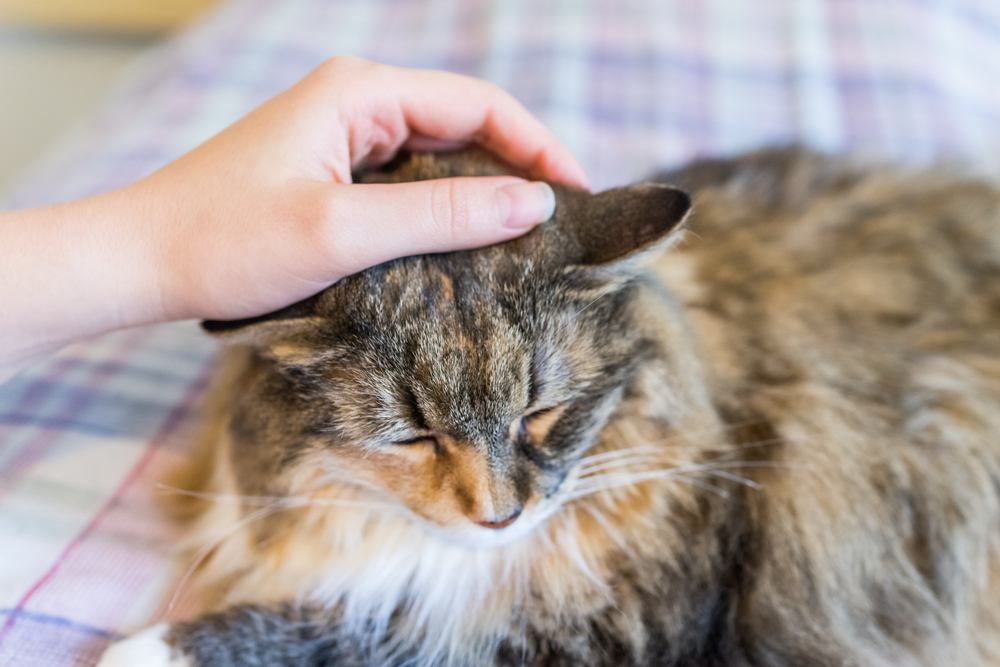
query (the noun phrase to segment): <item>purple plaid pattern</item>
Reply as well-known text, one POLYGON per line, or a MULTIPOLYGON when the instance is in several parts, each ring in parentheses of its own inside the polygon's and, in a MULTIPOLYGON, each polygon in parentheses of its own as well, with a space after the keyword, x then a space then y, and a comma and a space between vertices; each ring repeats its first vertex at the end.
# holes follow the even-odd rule
MULTIPOLYGON (((35 205, 82 196, 132 181, 174 158, 298 78, 330 54, 351 53, 394 64, 449 69, 494 80, 515 94, 570 145, 600 186, 622 183, 700 154, 729 153, 765 143, 800 141, 830 150, 849 150, 917 162, 954 158, 993 170, 1000 135, 1000 5, 992 0, 806 0, 748 3, 731 0, 432 1, 242 0, 227 4, 161 48, 134 70, 99 115, 23 179, 7 201, 12 206, 35 205)), ((108 640, 150 621, 175 587, 181 564, 170 555, 178 530, 155 508, 156 479, 183 455, 193 421, 193 410, 210 369, 213 346, 188 323, 121 332, 72 348, 0 386, 0 665, 91 665, 108 640)))

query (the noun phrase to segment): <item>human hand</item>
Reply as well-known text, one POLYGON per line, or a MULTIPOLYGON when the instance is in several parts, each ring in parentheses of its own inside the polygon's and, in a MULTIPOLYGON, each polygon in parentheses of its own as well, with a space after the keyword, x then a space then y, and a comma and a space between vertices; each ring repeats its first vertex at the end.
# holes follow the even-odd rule
POLYGON ((393 68, 350 57, 331 59, 295 85, 198 148, 130 188, 149 214, 152 266, 158 266, 164 319, 196 317, 226 319, 257 315, 307 297, 344 276, 395 257, 487 245, 517 236, 551 216, 555 198, 547 185, 510 177, 459 178, 401 184, 351 184, 351 169, 387 162, 400 147, 434 148, 474 141, 531 176, 586 187, 586 178, 576 161, 518 102, 493 84, 445 72, 393 68))
POLYGON ((511 177, 465 178, 397 184, 350 184, 352 169, 386 161, 402 146, 425 149, 477 143, 532 177, 587 187, 586 177, 571 155, 514 99, 492 84, 448 73, 387 67, 352 58, 334 58, 212 139, 152 175, 124 188, 57 206, 0 213, 0 301, 5 307, 0 331, 0 382, 32 359, 78 339, 122 327, 185 318, 233 319, 258 315, 304 298, 351 273, 399 256, 460 249, 498 242, 521 234, 550 216, 555 202, 548 186, 511 177))

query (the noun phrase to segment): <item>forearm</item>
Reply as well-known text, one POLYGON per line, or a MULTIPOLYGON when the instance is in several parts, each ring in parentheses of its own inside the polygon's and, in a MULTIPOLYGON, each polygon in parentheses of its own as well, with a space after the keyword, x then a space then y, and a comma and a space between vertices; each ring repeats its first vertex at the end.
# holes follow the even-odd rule
POLYGON ((0 301, 4 323, 0 328, 0 383, 36 358, 52 352, 73 341, 120 328, 157 321, 164 313, 153 236, 149 232, 149 197, 144 196, 142 183, 125 189, 85 199, 49 207, 0 213, 0 301))
POLYGON ((533 177, 586 186, 586 177, 567 151, 515 100, 490 84, 447 73, 391 68, 352 58, 335 58, 201 146, 142 181, 111 193, 48 208, 0 213, 0 382, 30 361, 76 340, 119 328, 172 319, 240 319, 278 309, 318 292, 344 276, 396 257, 477 247, 515 238, 552 215, 556 200, 550 186, 510 177, 459 178, 400 184, 349 185, 351 169, 385 160, 412 141, 481 142, 509 164, 533 177))

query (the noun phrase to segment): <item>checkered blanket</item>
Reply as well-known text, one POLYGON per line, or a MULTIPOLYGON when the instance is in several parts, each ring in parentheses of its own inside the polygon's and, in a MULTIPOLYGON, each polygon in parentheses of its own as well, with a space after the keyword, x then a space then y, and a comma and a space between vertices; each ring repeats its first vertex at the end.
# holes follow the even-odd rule
MULTIPOLYGON (((514 93, 574 150, 600 187, 629 181, 700 154, 728 153, 766 143, 798 141, 833 150, 851 150, 917 162, 951 157, 993 166, 1000 140, 1000 4, 993 0, 809 0, 750 2, 735 0, 496 0, 377 0, 243 0, 230 2, 166 44, 135 68, 97 116, 22 180, 6 204, 23 207, 77 197, 132 181, 182 153, 307 72, 329 54, 351 53, 394 64, 455 70, 494 80, 514 93)), ((185 453, 198 401, 212 366, 213 346, 190 322, 121 332, 73 347, 0 386, 0 665, 91 665, 108 641, 152 620, 175 589, 183 563, 171 552, 180 532, 157 508, 158 476, 185 453)))

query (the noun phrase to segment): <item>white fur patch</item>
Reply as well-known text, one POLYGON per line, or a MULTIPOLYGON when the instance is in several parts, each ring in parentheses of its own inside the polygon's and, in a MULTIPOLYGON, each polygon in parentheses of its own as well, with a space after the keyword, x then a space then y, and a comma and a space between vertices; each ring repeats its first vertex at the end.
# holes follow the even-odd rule
MULTIPOLYGON (((421 664, 476 664, 476 656, 494 651, 494 642, 509 632, 507 625, 511 610, 526 603, 530 582, 542 577, 550 585, 548 602, 554 608, 572 608, 578 595, 604 586, 601 576, 595 572, 595 554, 586 553, 574 529, 550 525, 535 528, 535 534, 502 546, 483 548, 446 540, 414 522, 401 517, 357 517, 343 518, 335 552, 338 556, 323 573, 309 597, 331 606, 340 605, 344 612, 342 624, 357 634, 377 641, 389 638, 385 633, 396 609, 409 610, 392 633, 397 637, 422 638, 418 650, 421 664)), ((374 653, 389 659, 385 644, 374 653)))
MULTIPOLYGON (((545 581, 547 604, 554 609, 578 608, 591 595, 606 598, 611 594, 600 571, 603 554, 579 538, 574 512, 558 512, 558 501, 534 507, 508 529, 496 531, 469 526, 467 531, 443 530, 399 511, 374 511, 362 508, 317 508, 295 538, 276 551, 255 552, 254 543, 238 538, 223 541, 206 568, 221 579, 237 575, 229 591, 229 603, 280 601, 308 599, 342 611, 341 629, 371 642, 366 648, 376 663, 391 663, 396 651, 417 649, 419 664, 477 664, 476 658, 495 649, 496 641, 508 634, 511 611, 527 601, 532 581, 545 581), (393 616, 398 609, 408 610, 403 618, 393 616), (389 633, 390 620, 399 624, 389 633)), ((203 517, 202 535, 218 534, 231 516, 221 505, 203 517)))
POLYGON ((172 656, 171 647, 163 640, 168 628, 167 624, 160 624, 142 631, 137 634, 110 646, 100 659, 97 667, 192 667, 192 663, 186 658, 182 656, 172 656))

